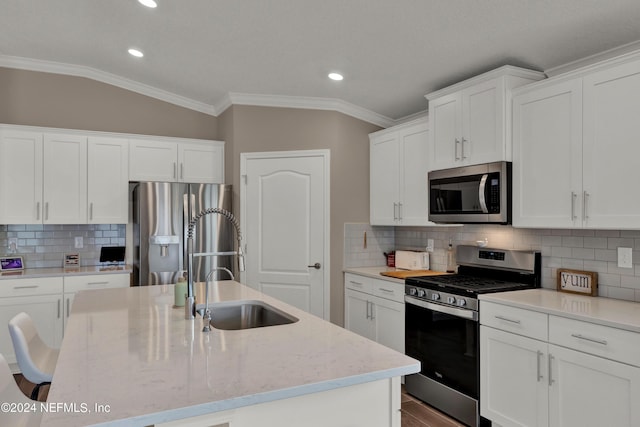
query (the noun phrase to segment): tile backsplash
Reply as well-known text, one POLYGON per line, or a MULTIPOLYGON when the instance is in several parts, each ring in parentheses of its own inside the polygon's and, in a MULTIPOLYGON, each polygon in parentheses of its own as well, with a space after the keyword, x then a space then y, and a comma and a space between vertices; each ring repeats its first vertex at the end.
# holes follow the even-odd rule
POLYGON ((79 253, 81 266, 99 265, 100 247, 105 246, 125 246, 126 225, 120 224, 51 225, 50 225, 0 225, 0 254, 8 255, 15 254, 23 256, 26 268, 63 267, 64 253, 79 253), (9 242, 10 238, 17 238, 18 242, 17 250, 12 253, 9 242), (81 236, 83 239, 83 248, 75 248, 75 238, 81 236))
POLYGON ((633 301, 640 301, 640 231, 608 230, 523 229, 496 225, 467 225, 460 227, 382 227, 365 224, 345 224, 345 232, 344 267, 351 267, 385 265, 384 252, 396 249, 425 250, 427 239, 434 239, 434 250, 430 259, 432 269, 442 271, 446 270, 446 250, 450 238, 454 246, 462 244, 475 245, 477 241, 487 239, 490 247, 510 249, 530 249, 539 250, 542 255, 542 264, 543 288, 556 289, 556 273, 558 268, 566 268, 598 272, 598 292, 600 296, 633 301), (632 248, 633 268, 621 268, 617 266, 617 247, 632 248), (364 232, 367 232, 367 248, 364 247, 364 232))

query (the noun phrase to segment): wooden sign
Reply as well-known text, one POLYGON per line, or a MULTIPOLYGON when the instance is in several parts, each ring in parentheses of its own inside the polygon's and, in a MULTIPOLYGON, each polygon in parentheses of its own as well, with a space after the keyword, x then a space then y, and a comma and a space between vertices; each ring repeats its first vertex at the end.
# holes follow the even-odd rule
POLYGON ((597 296, 597 272, 593 272, 565 269, 557 269, 557 291, 566 292, 592 296, 597 296))

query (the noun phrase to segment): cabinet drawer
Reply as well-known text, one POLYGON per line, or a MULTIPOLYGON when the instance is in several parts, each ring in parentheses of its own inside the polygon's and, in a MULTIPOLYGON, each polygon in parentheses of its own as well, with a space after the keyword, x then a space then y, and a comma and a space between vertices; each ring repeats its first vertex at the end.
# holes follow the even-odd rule
POLYGON ((362 276, 349 273, 345 273, 345 288, 359 291, 369 293, 369 294, 373 293, 373 288, 372 279, 362 276))
POLYGON ((64 278, 64 292, 76 292, 82 290, 86 290, 112 288, 117 288, 128 287, 130 284, 130 278, 129 274, 105 274, 101 275, 75 276, 69 276, 64 278))
POLYGON ((372 279, 372 293, 377 296, 397 302, 404 303, 404 285, 402 284, 380 279, 372 279))
POLYGON ((14 279, 0 280, 0 297, 13 297, 35 295, 60 294, 63 289, 63 277, 44 277, 42 278, 34 278, 14 279))
POLYGON ((514 333, 543 341, 547 341, 548 337, 548 318, 547 314, 537 312, 484 301, 480 301, 480 320, 481 324, 505 331, 514 333))
POLYGON ((633 332, 606 326, 554 316, 549 317, 549 342, 555 344, 598 356, 637 366, 640 366, 640 334, 633 332))

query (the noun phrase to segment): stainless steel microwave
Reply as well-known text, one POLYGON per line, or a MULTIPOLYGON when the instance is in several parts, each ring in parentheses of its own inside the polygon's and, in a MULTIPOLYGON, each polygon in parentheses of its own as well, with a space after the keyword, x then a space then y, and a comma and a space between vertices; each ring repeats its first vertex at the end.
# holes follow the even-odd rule
POLYGON ((429 220, 438 223, 488 223, 511 224, 511 163, 503 161, 492 163, 474 165, 434 171, 428 173, 429 199, 429 220))

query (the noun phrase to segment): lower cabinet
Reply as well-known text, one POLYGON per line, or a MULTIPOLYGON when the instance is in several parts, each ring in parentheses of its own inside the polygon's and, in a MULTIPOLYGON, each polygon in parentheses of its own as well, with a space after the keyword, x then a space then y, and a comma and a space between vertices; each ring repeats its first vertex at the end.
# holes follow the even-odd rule
POLYGON ((528 318, 530 311, 507 307, 508 314, 502 315, 501 306, 492 307, 485 316, 485 303, 481 302, 481 322, 485 321, 480 330, 481 366, 481 391, 480 395, 481 415, 491 420, 495 425, 504 426, 561 427, 640 426, 640 406, 636 404, 640 398, 640 367, 610 359, 626 360, 628 354, 622 349, 627 345, 634 345, 639 338, 640 334, 544 314, 541 315, 548 324, 549 339, 535 339, 527 336, 535 327, 528 318), (607 358, 599 357, 600 353, 606 354, 607 358))
POLYGON ((345 279, 345 327, 349 330, 400 352, 404 353, 405 309, 404 304, 404 286, 390 282, 356 275, 346 274, 345 279), (386 292, 390 298, 385 298, 374 294, 374 292, 386 292), (369 292, 352 289, 360 285, 369 292), (402 302, 398 301, 398 295, 402 298, 402 302))
POLYGON ((0 352, 11 366, 13 370, 17 371, 16 358, 13 345, 8 330, 8 323, 17 313, 26 312, 33 319, 39 335, 47 345, 57 348, 61 345, 64 331, 75 293, 82 289, 92 289, 110 287, 129 287, 129 274, 105 274, 101 275, 55 277, 8 279, 0 280, 0 335, 0 352))

